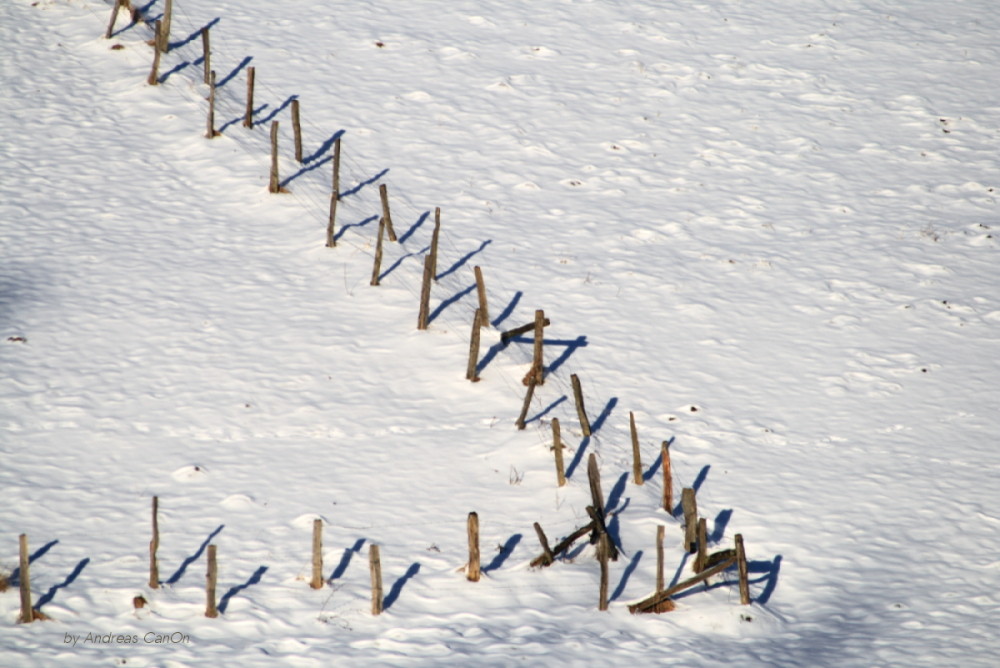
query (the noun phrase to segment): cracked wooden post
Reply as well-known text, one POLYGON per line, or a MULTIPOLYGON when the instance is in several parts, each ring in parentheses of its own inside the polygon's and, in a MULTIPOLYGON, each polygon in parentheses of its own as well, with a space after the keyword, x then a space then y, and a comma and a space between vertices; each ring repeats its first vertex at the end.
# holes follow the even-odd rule
POLYGON ((739 576, 739 586, 741 605, 749 605, 751 601, 749 590, 748 571, 742 534, 735 535, 735 542, 736 558, 739 576))
POLYGON ((469 559, 467 574, 467 580, 477 583, 480 579, 480 558, 479 535, 479 524, 478 515, 475 511, 468 514, 467 527, 468 537, 469 559))
POLYGON ((395 233, 391 218, 387 190, 387 185, 383 183, 379 185, 379 190, 383 214, 388 235, 388 239, 391 241, 397 241, 397 237, 395 233))
POLYGON ((19 575, 20 609, 19 623, 30 623, 34 620, 34 616, 31 598, 30 583, 30 557, 28 547, 28 539, 26 534, 19 535, 19 575))
POLYGON ((440 217, 441 211, 440 207, 436 207, 434 217, 434 227, 432 235, 430 254, 432 278, 436 281, 437 275, 438 244, 441 224, 440 217))
POLYGON ((369 564, 371 580, 372 614, 378 616, 383 610, 383 591, 379 547, 377 544, 371 544, 369 550, 369 564))
POLYGON ((216 75, 215 71, 211 71, 209 77, 209 90, 207 124, 206 137, 210 139, 219 136, 219 132, 215 130, 215 110, 216 88, 216 75))
POLYGON ((684 488, 682 491, 682 507, 685 527, 684 549, 690 553, 694 553, 697 548, 697 530, 698 516, 695 490, 691 488, 684 488))
POLYGON ((533 396, 536 384, 534 377, 530 377, 527 388, 521 411, 518 418, 515 423, 518 430, 524 430, 526 426, 526 418, 533 396))
POLYGON ((121 0, 115 0, 112 11, 109 24, 105 34, 105 39, 110 39, 113 34, 116 21, 121 5, 121 0))
POLYGON ((150 557, 149 568, 149 579, 148 584, 151 589, 155 589, 159 588, 159 576, 157 558, 157 553, 159 545, 158 514, 158 496, 152 497, 152 537, 149 546, 150 557))
POLYGON ((693 569, 695 573, 699 573, 706 568, 707 560, 707 519, 703 517, 698 519, 697 526, 697 554, 694 562, 693 569))
POLYGON ((588 437, 591 436, 591 426, 586 413, 580 380, 576 374, 571 374, 571 380, 576 406, 577 413, 583 434, 588 437))
POLYGON ((162 28, 161 32, 157 37, 157 49, 163 53, 167 53, 170 50, 169 37, 171 31, 172 15, 172 0, 165 0, 164 12, 162 22, 162 28))
POLYGON ((311 588, 318 589, 324 587, 322 549, 322 519, 316 518, 313 523, 312 548, 312 576, 310 584, 311 588))
POLYGON ((383 253, 383 240, 385 228, 385 219, 381 218, 379 222, 374 259, 372 275, 370 285, 375 286, 380 285, 380 269, 383 253))
POLYGON ((566 486, 566 481, 563 456, 563 446, 561 438, 561 433, 560 424, 558 418, 553 418, 551 422, 552 426, 553 440, 553 447, 554 453, 558 487, 566 486))
POLYGON ((280 185, 279 174, 278 143, 279 122, 273 121, 270 127, 271 161, 269 183, 269 193, 279 193, 283 190, 280 185))
POLYGON ((657 527, 656 542, 656 593, 658 594, 662 592, 665 586, 664 571, 664 549, 665 527, 661 525, 657 527))
POLYGON ((253 118, 253 110, 255 79, 255 67, 251 66, 247 68, 247 88, 245 110, 242 126, 253 130, 254 125, 253 118))
POLYGON ((300 104, 298 98, 292 100, 291 105, 291 111, 295 157, 296 162, 301 164, 303 160, 302 138, 300 118, 300 104))
POLYGON ((147 84, 151 86, 157 86, 159 77, 158 73, 160 61, 161 52, 158 45, 159 45, 161 33, 161 25, 160 21, 154 21, 154 54, 151 72, 150 73, 147 79, 147 84))
POLYGON ((663 441, 661 445, 661 459, 663 479, 662 501, 663 509, 673 516, 673 502, 672 479, 671 465, 669 449, 669 442, 663 441))
POLYGON ((212 543, 207 549, 206 599, 206 608, 205 617, 214 618, 218 616, 218 611, 216 603, 217 569, 217 547, 212 543))
POLYGON ((474 315, 470 339, 470 343, 469 356, 467 368, 466 378, 473 382, 479 382, 480 378, 478 374, 478 363, 480 343, 480 333, 482 314, 481 310, 477 308, 474 315))
POLYGON ((534 333, 533 358, 532 365, 529 371, 529 380, 533 380, 535 384, 540 385, 544 384, 543 342, 545 317, 542 309, 535 310, 534 333))
POLYGON ((210 36, 208 27, 204 27, 200 30, 203 54, 203 77, 204 83, 208 84, 210 82, 211 62, 210 36))
POLYGON ((479 266, 475 266, 474 271, 476 283, 479 306, 482 316, 480 323, 481 328, 489 326, 489 313, 487 303, 487 296, 482 271, 479 266))
POLYGON ((634 415, 630 410, 629 416, 631 439, 632 443, 633 461, 633 475, 634 483, 640 486, 644 484, 638 435, 634 415))

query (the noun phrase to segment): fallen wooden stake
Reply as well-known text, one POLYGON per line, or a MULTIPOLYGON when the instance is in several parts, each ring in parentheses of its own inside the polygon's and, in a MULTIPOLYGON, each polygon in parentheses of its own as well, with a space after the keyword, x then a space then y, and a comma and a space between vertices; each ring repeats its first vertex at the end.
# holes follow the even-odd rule
MULTIPOLYGON (((656 609, 662 604, 668 601, 670 597, 703 581, 731 567, 736 563, 736 559, 729 559, 719 564, 706 570, 691 578, 629 606, 629 611, 634 614, 639 613, 668 611, 661 609, 656 609)), ((674 609, 671 604, 668 609, 674 609)))
POLYGON ((152 497, 152 537, 149 546, 150 557, 149 572, 149 579, 148 584, 150 588, 155 589, 159 588, 159 578, 157 558, 157 553, 159 545, 158 514, 158 496, 152 497))
POLYGON ((595 524, 591 522, 576 530, 557 544, 553 549, 544 553, 530 562, 530 567, 535 568, 547 566, 553 563, 555 557, 564 552, 578 539, 594 530, 595 524))
POLYGON ((591 426, 586 413, 580 380, 576 374, 571 374, 571 380, 576 406, 578 416, 583 434, 586 436, 591 436, 591 426))
POLYGON ((322 548, 322 519, 316 518, 313 523, 312 550, 312 577, 310 583, 311 588, 318 589, 324 587, 322 548))
POLYGON ((207 551, 206 597, 206 608, 205 617, 214 618, 218 616, 218 610, 216 604, 217 568, 217 547, 213 544, 208 546, 207 551))
MULTIPOLYGON (((509 340, 524 334, 534 329, 536 324, 532 322, 501 333, 501 341, 505 346, 509 341, 509 340)), ((549 326, 551 322, 547 317, 543 321, 543 327, 549 326)))
POLYGON ((478 515, 476 512, 470 512, 468 516, 467 527, 468 534, 469 560, 467 575, 468 581, 477 582, 480 580, 480 572, 479 524, 478 515))
POLYGON ((633 480, 636 485, 643 485, 644 483, 641 460, 641 456, 639 442, 634 414, 630 411, 629 415, 631 439, 632 443, 633 461, 633 480))

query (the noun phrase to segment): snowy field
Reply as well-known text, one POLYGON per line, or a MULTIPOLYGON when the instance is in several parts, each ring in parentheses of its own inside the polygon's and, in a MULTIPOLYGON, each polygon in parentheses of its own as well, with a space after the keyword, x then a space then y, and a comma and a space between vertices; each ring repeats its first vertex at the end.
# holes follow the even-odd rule
MULTIPOLYGON (((782 1, 410 0, 329 3, 177 0, 157 86, 149 86, 152 30, 120 13, 112 39, 104 39, 113 4, 103 0, 5 0, 0 9, 0 568, 12 585, 0 597, 0 662, 3 666, 658 665, 709 666, 995 666, 1000 647, 1000 207, 1000 16, 991 3, 782 1), (734 569, 677 597, 673 613, 631 616, 627 607, 655 590, 657 526, 665 526, 667 583, 692 575, 680 518, 661 509, 660 443, 670 441, 675 491, 694 486, 713 552, 745 536, 753 603, 741 606, 734 569), (598 611, 599 565, 586 538, 548 569, 535 570, 537 520, 554 543, 588 521, 587 458, 599 460, 610 533, 623 553, 610 572, 610 610, 598 611), (546 382, 536 390, 525 431, 515 428, 533 352, 530 334, 501 347, 499 333, 530 321, 544 308, 546 382), (484 271, 491 323, 483 332, 479 383, 464 379, 475 304, 474 265, 484 271), (441 207, 441 246, 428 331, 416 330, 420 281, 437 207, 441 207), (51 620, 19 625, 18 535, 29 535, 33 604, 51 620), (370 287, 381 183, 387 185, 398 242, 386 242, 379 287, 370 287), (207 140, 200 29, 208 24, 217 83, 216 139, 207 140), (325 248, 333 141, 343 146, 336 248, 325 248), (160 498, 160 589, 147 587, 151 499, 160 498), (466 581, 468 512, 480 515, 484 577, 466 581), (220 616, 204 617, 207 545, 218 549, 220 616), (368 550, 380 546, 387 609, 371 615, 368 550), (279 121, 283 194, 268 193, 270 122, 279 121), (551 419, 561 422, 570 482, 557 488, 551 445, 551 419), (312 525, 322 519, 325 587, 310 589, 312 525), (635 415, 647 480, 639 487, 631 478, 630 410, 635 415), (584 438, 574 407, 570 374, 581 379, 594 434, 584 438), (293 160, 291 99, 301 104, 305 160, 293 160), (248 67, 255 67, 254 129, 242 127, 248 67)), ((162 16, 165 0, 138 1, 149 20, 162 16)))

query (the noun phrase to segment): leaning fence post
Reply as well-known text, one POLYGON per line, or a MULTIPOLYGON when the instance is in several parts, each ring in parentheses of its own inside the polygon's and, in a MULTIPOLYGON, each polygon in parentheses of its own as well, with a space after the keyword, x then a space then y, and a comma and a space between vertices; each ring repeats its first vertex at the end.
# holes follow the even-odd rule
POLYGON ((534 376, 529 373, 528 385, 520 414, 515 424, 519 430, 524 430, 526 426, 526 419, 528 410, 529 410, 536 384, 536 380, 534 376))
POLYGON ((388 235, 388 239, 391 241, 398 241, 392 223, 387 192, 387 185, 383 183, 379 185, 379 190, 383 214, 388 235))
POLYGON ((434 217, 434 227, 432 235, 430 255, 432 261, 431 262, 432 277, 435 281, 437 277, 437 268, 438 246, 439 236, 441 224, 441 211, 440 207, 436 207, 434 217))
POLYGON ((638 435, 634 415, 630 410, 629 417, 633 456, 633 475, 634 483, 640 486, 644 484, 638 435))
POLYGON ((584 436, 591 436, 591 426, 586 413, 580 380, 576 374, 572 374, 571 379, 577 412, 581 427, 584 436))
POLYGON ((468 361, 466 378, 474 383, 480 380, 478 373, 478 362, 480 343, 480 331, 482 315, 481 310, 477 308, 474 315, 470 339, 469 357, 468 361))
POLYGON ((475 266, 474 271, 476 283, 479 306, 482 316, 480 326, 485 328, 489 323, 489 313, 487 303, 487 296, 482 271, 479 266, 475 266))
POLYGON ((159 579, 157 557, 157 553, 159 545, 158 514, 158 496, 152 497, 152 537, 149 547, 150 555, 149 578, 148 584, 150 588, 155 589, 159 588, 159 579))
POLYGON ((105 39, 109 39, 112 37, 117 16, 119 12, 121 4, 121 0, 115 0, 113 7, 109 24, 105 34, 105 39))
POLYGON ((468 514, 467 526, 469 554, 469 561, 467 575, 468 581, 477 582, 480 580, 480 560, 479 537, 479 524, 478 515, 475 511, 468 514))
POLYGON ((558 418, 554 417, 551 422, 553 435, 553 448, 554 452, 557 477, 557 482, 559 487, 565 486, 566 482, 564 467, 563 452, 563 446, 561 436, 560 424, 558 418))
POLYGON ((604 499, 601 487, 600 474, 595 453, 591 452, 588 459, 588 466, 587 470, 589 486, 592 497, 592 503, 595 510, 603 522, 604 516, 604 499))
POLYGON ((749 590, 748 571, 742 534, 735 535, 736 553, 736 557, 739 576, 739 585, 741 604, 748 606, 751 602, 749 590))
POLYGON ((218 610, 216 606, 217 564, 217 547, 212 543, 207 549, 206 599, 206 608, 205 617, 214 618, 218 616, 218 610))
POLYGON ((154 21, 154 54, 152 68, 147 80, 147 84, 151 86, 159 85, 159 77, 158 72, 160 60, 160 55, 161 51, 159 47, 161 32, 161 21, 154 21))
POLYGON ((383 592, 381 570, 379 549, 379 545, 371 544, 369 550, 369 562, 372 590, 372 615, 379 615, 383 610, 383 592))
POLYGON ((254 127, 253 118, 253 105, 255 81, 255 67, 251 66, 247 68, 247 86, 246 101, 244 117, 242 124, 243 126, 251 129, 254 127))
POLYGON ((322 588, 324 584, 323 573, 322 544, 322 519, 316 518, 313 523, 312 550, 312 578, 310 584, 311 588, 316 589, 322 588))
POLYGON ((19 623, 30 623, 34 621, 34 617, 31 599, 29 565, 30 567, 30 560, 28 548, 28 539, 26 534, 19 535, 19 564, 20 614, 19 623))

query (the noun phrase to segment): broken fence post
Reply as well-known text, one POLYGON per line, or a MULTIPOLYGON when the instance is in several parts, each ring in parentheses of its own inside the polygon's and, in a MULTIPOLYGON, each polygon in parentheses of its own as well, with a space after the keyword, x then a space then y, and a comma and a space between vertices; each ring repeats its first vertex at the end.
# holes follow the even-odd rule
POLYGON ((638 435, 634 415, 630 410, 629 417, 633 456, 633 475, 634 483, 640 486, 644 484, 638 435))
POLYGON ((554 555, 550 547, 546 536, 542 528, 537 521, 533 525, 542 548, 543 552, 542 556, 540 557, 542 566, 548 566, 554 562, 554 555))

